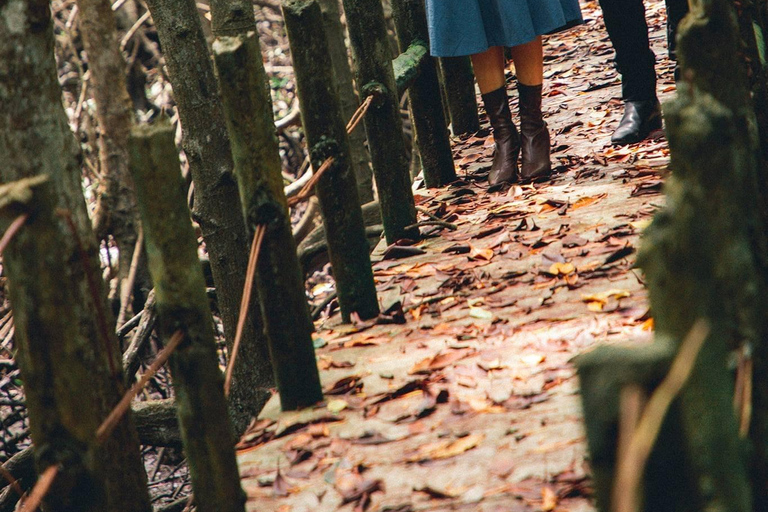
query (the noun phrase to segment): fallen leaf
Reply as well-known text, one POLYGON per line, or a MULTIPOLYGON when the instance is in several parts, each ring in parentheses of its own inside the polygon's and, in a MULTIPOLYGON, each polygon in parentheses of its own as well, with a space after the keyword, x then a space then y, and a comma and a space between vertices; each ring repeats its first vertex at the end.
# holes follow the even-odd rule
POLYGON ((430 358, 427 358, 417 363, 409 372, 410 374, 427 373, 442 369, 467 356, 471 353, 471 350, 456 350, 444 353, 439 353, 430 358))
POLYGON ((647 318, 649 319, 645 320, 641 326, 641 329, 645 331, 653 331, 654 329, 654 319, 652 318, 647 318))
POLYGON ((555 493, 549 486, 543 486, 542 489, 542 501, 541 510, 544 512, 551 512, 557 507, 558 501, 557 495, 555 493))
POLYGON ((412 489, 416 492, 426 493, 431 499, 451 499, 457 497, 457 495, 448 491, 439 490, 428 485, 421 487, 412 489))
POLYGON ((543 362, 546 358, 546 356, 542 354, 531 354, 529 355, 521 356, 520 359, 523 363, 529 366, 535 366, 543 362))
POLYGON ((573 209, 576 209, 588 206, 597 202, 606 197, 607 194, 603 193, 596 196, 588 197, 582 197, 575 201, 572 206, 573 209))
POLYGON ((469 313, 470 317, 480 319, 493 319, 494 316, 493 313, 485 309, 478 307, 469 307, 469 313))
POLYGON ((408 460, 414 462, 418 461, 434 460, 452 457, 463 453, 479 445, 484 440, 484 434, 472 434, 453 441, 447 440, 428 444, 420 447, 416 455, 415 455, 408 460))
POLYGON ((571 263, 563 263, 557 262, 552 264, 549 268, 548 273, 555 276, 560 275, 567 275, 572 274, 575 270, 575 266, 571 263))
POLYGON ((355 391, 358 391, 362 388, 361 375, 352 375, 343 378, 337 381, 331 386, 323 390, 324 395, 340 395, 355 391))
POLYGON ((470 250, 468 258, 472 260, 482 260, 489 261, 493 258, 494 254, 493 250, 489 248, 483 249, 477 248, 469 244, 470 250))
POLYGON ((652 220, 650 219, 643 219, 645 220, 633 221, 635 222, 630 222, 630 226, 639 231, 643 231, 644 230, 651 224, 652 220))
POLYGON ((279 497, 283 497, 287 496, 291 493, 293 489, 289 483, 282 475, 278 466, 276 475, 272 487, 272 491, 273 495, 279 497))
POLYGON ((347 408, 348 404, 345 400, 341 399, 333 399, 328 402, 327 407, 328 411, 335 414, 338 413, 347 408))
POLYGON ((581 247, 587 244, 588 240, 576 235, 568 235, 562 239, 562 243, 563 247, 568 248, 577 247, 581 247))

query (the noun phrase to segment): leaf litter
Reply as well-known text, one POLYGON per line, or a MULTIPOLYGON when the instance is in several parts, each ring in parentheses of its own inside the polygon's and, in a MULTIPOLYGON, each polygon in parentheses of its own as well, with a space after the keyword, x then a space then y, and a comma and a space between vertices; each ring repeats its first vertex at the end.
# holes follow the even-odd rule
MULTIPOLYGON (((327 401, 303 412, 281 413, 276 395, 238 443, 238 454, 249 510, 270 511, 408 511, 430 509, 593 511, 578 390, 570 358, 600 341, 647 341, 653 328, 640 273, 632 268, 640 235, 663 200, 660 189, 668 158, 665 140, 651 140, 618 149, 609 145, 610 134, 621 116, 620 83, 605 58, 611 54, 596 1, 584 2, 585 26, 546 38, 545 114, 552 130, 553 162, 559 171, 550 183, 507 187, 489 192, 484 176, 494 148, 489 129, 453 141, 459 183, 442 189, 417 191, 419 208, 455 226, 416 244, 408 242, 379 247, 373 252, 375 280, 383 303, 398 305, 375 320, 342 325, 337 314, 318 319, 316 348, 327 401)), ((648 2, 649 27, 660 37, 665 27, 662 2, 648 2)), ((664 57, 658 63, 663 87, 673 84, 671 63, 664 57)), ((667 54, 659 45, 657 55, 667 54)))

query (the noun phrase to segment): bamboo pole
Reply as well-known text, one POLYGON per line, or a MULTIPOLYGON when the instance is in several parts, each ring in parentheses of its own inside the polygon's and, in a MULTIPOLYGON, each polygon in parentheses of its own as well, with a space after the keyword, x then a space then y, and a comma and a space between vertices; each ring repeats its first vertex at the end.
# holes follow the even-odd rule
POLYGON ((256 283, 262 309, 273 367, 283 410, 292 410, 311 405, 323 399, 311 336, 313 328, 304 291, 304 284, 292 235, 287 203, 283 190, 278 144, 275 133, 271 101, 257 37, 252 33, 245 36, 219 38, 213 43, 214 57, 219 74, 225 115, 229 130, 244 217, 251 237, 259 224, 267 227, 257 268, 256 283))
POLYGON ((129 140, 130 166, 134 178, 143 227, 149 267, 155 286, 158 330, 166 341, 177 331, 182 331, 186 338, 171 356, 170 362, 184 450, 188 460, 196 504, 199 511, 240 512, 244 511, 245 495, 241 489, 234 451, 234 441, 227 413, 227 404, 223 391, 223 378, 217 362, 213 324, 205 289, 205 282, 197 253, 198 245, 189 217, 174 139, 174 127, 162 121, 158 126, 141 126, 134 129, 129 140))

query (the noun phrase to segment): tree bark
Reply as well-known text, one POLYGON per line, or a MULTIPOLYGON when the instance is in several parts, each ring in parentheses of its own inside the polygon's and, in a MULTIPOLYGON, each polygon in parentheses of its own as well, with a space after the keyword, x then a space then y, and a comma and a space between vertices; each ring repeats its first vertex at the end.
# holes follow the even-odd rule
MULTIPOLYGON (((445 115, 442 102, 436 62, 434 58, 428 56, 422 60, 415 83, 409 88, 409 103, 415 131, 415 138, 427 187, 432 188, 444 186, 456 180, 456 175, 445 115)), ((402 53, 415 43, 419 43, 428 47, 429 38, 425 8, 423 0, 393 0, 393 15, 397 30, 397 36, 402 53)))
MULTIPOLYGON (((341 12, 339 0, 320 0, 320 5, 323 15, 323 22, 328 43, 329 55, 333 69, 343 119, 348 122, 360 104, 358 95, 353 82, 353 75, 345 42, 345 31, 341 21, 341 12)), ((355 174, 360 205, 373 201, 373 176, 370 164, 370 157, 365 146, 365 135, 363 129, 356 129, 348 137, 350 146, 351 162, 355 174)))
POLYGON ((334 158, 334 162, 317 183, 316 190, 321 207, 331 263, 343 321, 349 323, 352 312, 357 313, 362 320, 376 317, 379 311, 368 246, 352 165, 350 148, 334 81, 333 69, 324 62, 329 53, 325 32, 315 28, 323 23, 320 5, 314 0, 285 0, 283 4, 283 15, 290 44, 304 128, 314 169, 318 169, 328 156, 334 158))
MULTIPOLYGON (((170 74, 182 126, 183 144, 195 185, 193 217, 200 226, 209 256, 228 350, 231 353, 248 260, 248 245, 237 186, 234 177, 230 144, 209 52, 194 0, 148 0, 147 4, 152 14, 170 74)), ((268 390, 273 386, 272 369, 258 300, 252 300, 243 332, 229 397, 231 417, 237 436, 246 429, 252 417, 256 416, 270 396, 268 390)))
POLYGON ((474 78, 470 57, 449 57, 440 59, 442 73, 451 121, 452 132, 455 136, 464 134, 477 132, 480 128, 478 113, 478 107, 475 93, 474 78))
POLYGON ((226 117, 231 139, 235 168, 246 225, 252 237, 259 225, 266 227, 257 267, 256 280, 275 376, 283 410, 291 410, 312 405, 323 399, 311 336, 313 328, 309 313, 286 201, 283 189, 278 143, 276 139, 271 101, 257 37, 253 32, 246 37, 218 38, 213 45, 214 57, 219 75, 226 117))
POLYGON ((106 295, 100 275, 98 249, 83 197, 77 147, 70 131, 62 104, 54 53, 53 25, 48 1, 10 0, 0 5, 0 98, 5 113, 0 118, 0 152, 5 163, 0 170, 0 181, 7 183, 25 177, 48 175, 50 184, 42 186, 43 198, 28 206, 43 217, 33 216, 9 245, 3 257, 10 284, 18 346, 18 361, 24 379, 33 442, 40 447, 39 469, 62 462, 64 467, 50 496, 48 510, 108 509, 118 511, 150 511, 145 475, 130 414, 123 418, 106 444, 96 447, 94 436, 96 428, 122 396, 122 384, 118 345, 106 303, 106 295), (84 485, 103 493, 80 493, 84 485), (33 224, 39 224, 41 236, 35 232, 33 224), (70 499, 80 504, 68 507, 70 499), (63 215, 53 217, 54 210, 63 215))
MULTIPOLYGON (((127 92, 125 70, 126 64, 121 54, 115 17, 108 0, 78 0, 80 26, 91 75, 91 91, 96 104, 96 115, 99 126, 99 158, 103 180, 99 183, 96 209, 94 213, 94 228, 98 239, 105 239, 108 234, 112 234, 119 249, 118 284, 121 312, 130 311, 128 301, 133 290, 126 288, 133 287, 128 278, 134 249, 138 236, 138 222, 134 187, 128 170, 127 155, 127 142, 133 119, 131 100, 127 92)), ((139 275, 147 278, 145 265, 141 265, 139 275)))
MULTIPOLYGON (((765 312, 766 278, 761 263, 765 257, 765 232, 756 184, 758 156, 755 125, 746 85, 746 73, 738 57, 739 40, 732 3, 728 0, 702 0, 691 5, 691 12, 680 26, 677 47, 683 74, 676 99, 665 106, 665 118, 674 174, 666 183, 667 207, 658 213, 645 233, 637 263, 645 272, 656 329, 656 345, 670 345, 673 352, 698 318, 706 318, 712 327, 687 382, 677 398, 648 464, 666 468, 666 483, 647 468, 643 510, 688 510, 737 511, 763 510, 765 497, 765 395, 765 312), (754 401, 744 404, 734 399, 734 380, 728 362, 732 350, 754 355, 754 401), (750 406, 753 414, 750 434, 753 449, 751 459, 739 435, 744 434, 750 406), (685 490, 669 497, 669 480, 684 474, 685 490), (677 440, 664 446, 663 438, 677 440), (734 418, 734 402, 739 418, 734 418)), ((591 385, 583 388, 588 431, 591 416, 599 416, 595 385, 599 381, 583 371, 584 359, 578 369, 591 385)), ((615 359, 605 358, 602 372, 627 375, 615 359)), ((591 452, 599 453, 598 444, 612 443, 593 431, 589 435, 591 452)), ((604 495, 597 500, 605 505, 608 498, 604 495)), ((584 360, 595 359, 594 352, 584 360)))
POLYGON ((409 161, 402 135, 402 123, 399 112, 399 103, 382 5, 379 0, 344 0, 344 4, 356 68, 357 81, 363 97, 374 95, 374 101, 364 120, 378 193, 386 239, 390 244, 402 238, 419 239, 419 233, 415 227, 416 213, 409 175, 409 161))
POLYGON ((226 511, 244 511, 245 495, 241 488, 234 450, 234 442, 227 413, 222 374, 218 367, 212 319, 205 290, 205 283, 197 252, 197 241, 189 218, 172 125, 162 122, 157 126, 141 126, 134 129, 129 140, 130 166, 137 185, 137 195, 144 229, 149 267, 155 286, 159 333, 166 341, 180 330, 185 339, 169 358, 182 439, 189 466, 197 509, 203 512, 226 511))

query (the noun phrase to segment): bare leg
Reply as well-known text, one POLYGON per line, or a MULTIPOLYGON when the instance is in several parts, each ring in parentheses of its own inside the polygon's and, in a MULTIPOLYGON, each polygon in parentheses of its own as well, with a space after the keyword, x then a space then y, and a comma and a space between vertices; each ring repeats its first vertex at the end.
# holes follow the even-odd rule
POLYGON ((512 47, 510 52, 515 65, 515 69, 518 82, 530 86, 537 86, 543 84, 543 55, 542 38, 540 36, 527 43, 512 47))
POLYGON ((550 138, 546 123, 543 119, 541 108, 543 73, 543 57, 542 40, 540 36, 527 43, 510 48, 518 81, 522 155, 521 174, 522 179, 526 181, 535 181, 548 177, 551 173, 550 150, 550 138))
POLYGON ((513 182, 517 180, 518 172, 518 167, 517 163, 520 149, 520 141, 518 132, 512 120, 506 88, 504 51, 502 47, 493 47, 484 52, 471 56, 475 74, 482 96, 484 105, 493 129, 493 135, 496 147, 493 161, 489 175, 489 183, 493 185, 504 182, 513 182))
POLYGON ((481 94, 485 94, 489 93, 505 86, 505 78, 504 74, 505 66, 504 52, 502 47, 492 47, 482 53, 471 55, 474 71, 481 94))

